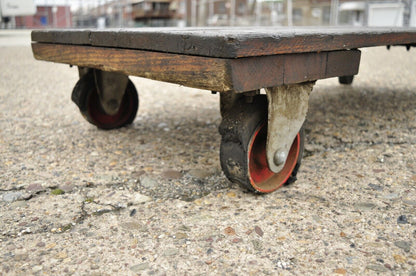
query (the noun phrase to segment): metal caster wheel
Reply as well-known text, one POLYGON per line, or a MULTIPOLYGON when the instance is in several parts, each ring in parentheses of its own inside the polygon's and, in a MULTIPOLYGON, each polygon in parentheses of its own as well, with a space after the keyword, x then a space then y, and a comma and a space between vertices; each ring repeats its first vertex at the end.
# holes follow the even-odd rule
POLYGON ((260 95, 255 97, 253 102, 249 104, 244 101, 244 99, 240 99, 229 112, 224 113, 223 120, 220 126, 220 132, 222 136, 220 151, 220 158, 222 169, 229 180, 238 183, 243 187, 251 191, 258 193, 269 193, 274 191, 284 185, 289 184, 295 181, 297 172, 300 166, 304 148, 304 132, 302 128, 294 140, 283 168, 280 172, 275 173, 270 170, 267 163, 266 152, 267 128, 267 100, 265 96, 260 95))
POLYGON ((139 102, 137 90, 129 79, 124 94, 117 112, 115 114, 111 115, 105 112, 100 101, 100 98, 96 86, 93 70, 89 72, 82 76, 75 86, 72 93, 72 100, 79 108, 81 113, 87 121, 101 129, 107 130, 120 128, 132 123, 137 113, 139 102))
POLYGON ((354 75, 350 75, 352 76, 342 76, 338 77, 339 83, 341 84, 348 85, 352 84, 354 77, 354 75))

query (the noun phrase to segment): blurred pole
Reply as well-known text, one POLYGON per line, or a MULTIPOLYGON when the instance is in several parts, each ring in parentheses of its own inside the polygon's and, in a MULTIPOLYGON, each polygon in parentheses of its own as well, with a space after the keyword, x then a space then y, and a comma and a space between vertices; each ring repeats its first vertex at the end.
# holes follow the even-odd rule
POLYGON ((289 27, 293 26, 293 17, 292 19, 293 9, 292 0, 287 0, 287 17, 288 23, 287 21, 289 27))
POLYGON ((67 28, 71 27, 71 23, 70 16, 71 16, 70 7, 69 0, 66 0, 65 7, 65 12, 66 26, 67 28))
POLYGON ((331 0, 330 20, 330 25, 335 26, 333 25, 338 25, 338 10, 339 0, 331 0))
POLYGON ((278 24, 278 17, 277 6, 275 1, 273 1, 271 7, 272 7, 270 12, 271 24, 273 26, 278 24))
POLYGON ((56 28, 57 26, 57 12, 58 8, 55 2, 53 6, 52 5, 53 21, 53 27, 56 28))
POLYGON ((236 1, 234 0, 230 0, 230 25, 233 26, 235 25, 236 11, 235 7, 236 5, 236 1))
POLYGON ((206 26, 207 22, 206 21, 206 0, 199 0, 198 12, 198 16, 197 25, 200 26, 206 26))
POLYGON ((118 1, 118 6, 119 10, 118 8, 119 16, 119 26, 120 28, 123 27, 123 9, 121 1, 118 1))
POLYGON ((210 24, 208 25, 212 25, 213 15, 214 17, 214 0, 209 0, 209 20, 210 24))
POLYGON ((262 2, 260 0, 256 0, 258 1, 255 1, 256 13, 256 26, 260 26, 261 24, 262 8, 262 2))
POLYGON ((197 21, 197 17, 196 13, 197 9, 196 0, 191 0, 191 26, 196 26, 197 21))

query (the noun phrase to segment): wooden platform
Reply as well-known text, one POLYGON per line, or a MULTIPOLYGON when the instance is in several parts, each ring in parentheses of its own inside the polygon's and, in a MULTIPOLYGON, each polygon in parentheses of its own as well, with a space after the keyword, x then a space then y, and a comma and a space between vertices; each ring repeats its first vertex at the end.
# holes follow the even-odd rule
POLYGON ((241 92, 262 88, 339 76, 357 75, 360 58, 358 48, 387 45, 416 45, 416 29, 368 28, 271 28, 180 28, 122 29, 90 30, 45 30, 32 32, 32 45, 34 56, 38 59, 110 71, 122 72, 128 75, 133 75, 180 84, 187 86, 223 92, 231 90, 241 92))

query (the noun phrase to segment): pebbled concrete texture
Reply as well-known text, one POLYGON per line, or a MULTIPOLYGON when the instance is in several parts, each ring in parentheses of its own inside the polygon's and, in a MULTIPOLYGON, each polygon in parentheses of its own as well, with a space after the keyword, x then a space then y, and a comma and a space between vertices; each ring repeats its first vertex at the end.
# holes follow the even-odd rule
POLYGON ((132 77, 141 97, 139 112, 132 126, 114 131, 101 131, 87 123, 70 100, 70 93, 77 80, 77 70, 66 65, 35 61, 31 54, 27 32, 0 32, 0 275, 115 275, 309 275, 416 275, 416 91, 416 48, 408 52, 404 47, 363 49, 360 71, 352 86, 342 86, 334 79, 319 81, 311 94, 306 130, 307 137, 305 154, 297 182, 268 195, 259 196, 248 193, 226 179, 219 166, 218 154, 220 138, 217 130, 220 120, 218 97, 208 92, 132 77))

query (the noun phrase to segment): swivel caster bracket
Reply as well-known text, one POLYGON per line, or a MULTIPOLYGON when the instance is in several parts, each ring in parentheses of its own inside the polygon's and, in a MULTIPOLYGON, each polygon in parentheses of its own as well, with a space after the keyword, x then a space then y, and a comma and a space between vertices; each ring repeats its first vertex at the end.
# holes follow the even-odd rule
POLYGON ((71 97, 73 101, 79 108, 81 113, 87 121, 101 129, 113 129, 122 127, 132 123, 137 113, 139 101, 137 91, 133 84, 126 75, 116 72, 108 72, 86 67, 78 67, 80 78, 73 90, 71 97))
POLYGON ((309 96, 315 82, 305 82, 307 83, 284 85, 265 89, 266 91, 268 102, 268 126, 266 148, 267 162, 270 170, 276 173, 280 172, 283 168, 293 141, 304 123, 308 109, 309 96))
POLYGON ((97 89, 102 107, 105 112, 109 115, 113 115, 117 113, 121 104, 124 94, 126 88, 128 83, 128 76, 120 73, 114 72, 109 72, 98 70, 94 70, 94 77, 97 89))
POLYGON ((109 115, 115 115, 118 111, 120 107, 126 88, 128 84, 128 76, 122 73, 105 71, 84 67, 78 67, 79 73, 80 78, 89 73, 92 72, 96 89, 99 96, 100 103, 104 111, 109 115))

